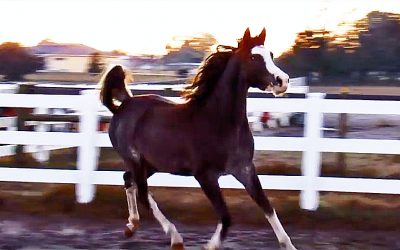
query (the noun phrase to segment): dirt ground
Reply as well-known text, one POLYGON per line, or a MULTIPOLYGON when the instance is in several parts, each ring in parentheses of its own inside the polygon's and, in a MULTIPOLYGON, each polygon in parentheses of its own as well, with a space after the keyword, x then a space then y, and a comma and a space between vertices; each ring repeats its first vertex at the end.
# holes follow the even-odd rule
MULTIPOLYGON (((144 208, 139 207, 141 218, 141 228, 133 238, 127 240, 122 236, 127 217, 127 209, 125 193, 122 187, 98 186, 95 200, 88 204, 79 204, 75 203, 74 188, 70 185, 55 185, 2 183, 0 197, 0 249, 169 249, 169 238, 163 234, 162 229, 144 208), (31 192, 20 193, 4 192, 17 186, 31 192), (40 194, 32 191, 42 190, 40 194)), ((267 191, 268 195, 289 235, 299 249, 400 249, 400 227, 400 201, 396 195, 371 195, 328 193, 322 193, 320 209, 312 212, 301 210, 298 204, 299 192, 275 191, 267 191)), ((211 206, 204 195, 199 189, 179 188, 152 188, 151 189, 162 211, 175 224, 185 239, 186 249, 199 249, 213 235, 217 221, 211 206)), ((223 249, 278 249, 278 244, 272 230, 266 221, 261 211, 251 200, 243 190, 224 190, 223 192, 232 215, 233 225, 223 249)))
MULTIPOLYGON (((0 229, 0 249, 120 249, 151 250, 162 250, 169 249, 169 238, 165 236, 160 227, 153 222, 145 222, 133 238, 127 239, 122 235, 123 223, 118 221, 101 222, 86 219, 78 220, 66 217, 49 217, 13 216, 5 218, 1 216, 0 229)), ((388 249, 400 249, 399 232, 363 231, 335 230, 301 229, 289 224, 286 229, 296 247, 303 250, 324 249, 344 249, 348 250, 363 249, 379 250, 388 249)), ((269 226, 261 227, 237 225, 232 227, 222 249, 228 250, 251 249, 251 250, 268 249, 272 250, 279 249, 276 238, 269 226)), ((208 241, 215 229, 214 226, 194 226, 179 223, 175 225, 180 230, 185 242, 185 250, 197 250, 208 241)))

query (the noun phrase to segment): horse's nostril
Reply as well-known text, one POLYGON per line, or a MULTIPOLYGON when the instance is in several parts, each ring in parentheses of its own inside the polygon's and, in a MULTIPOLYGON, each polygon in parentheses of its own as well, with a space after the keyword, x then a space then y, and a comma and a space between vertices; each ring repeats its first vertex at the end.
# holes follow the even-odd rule
POLYGON ((282 79, 278 76, 277 78, 277 82, 280 87, 281 87, 283 83, 282 79))

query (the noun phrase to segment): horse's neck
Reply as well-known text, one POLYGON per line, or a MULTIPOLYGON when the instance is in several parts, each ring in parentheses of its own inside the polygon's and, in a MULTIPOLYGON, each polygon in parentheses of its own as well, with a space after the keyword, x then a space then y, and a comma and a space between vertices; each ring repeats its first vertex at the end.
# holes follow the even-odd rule
POLYGON ((241 66, 239 58, 233 57, 229 61, 224 72, 218 82, 206 106, 207 112, 212 115, 221 122, 224 118, 230 125, 240 125, 243 123, 243 119, 247 119, 246 112, 246 103, 247 91, 248 89, 239 72, 241 66))

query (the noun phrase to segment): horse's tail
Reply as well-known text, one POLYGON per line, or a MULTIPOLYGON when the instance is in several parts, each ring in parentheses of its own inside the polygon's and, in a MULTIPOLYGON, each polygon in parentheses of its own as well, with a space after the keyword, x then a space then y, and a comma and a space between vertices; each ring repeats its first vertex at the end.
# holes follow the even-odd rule
POLYGON ((122 65, 112 65, 104 72, 99 83, 101 89, 100 94, 100 98, 102 102, 113 114, 116 113, 121 103, 128 98, 132 96, 132 94, 127 88, 127 83, 132 80, 131 74, 124 69, 122 65))

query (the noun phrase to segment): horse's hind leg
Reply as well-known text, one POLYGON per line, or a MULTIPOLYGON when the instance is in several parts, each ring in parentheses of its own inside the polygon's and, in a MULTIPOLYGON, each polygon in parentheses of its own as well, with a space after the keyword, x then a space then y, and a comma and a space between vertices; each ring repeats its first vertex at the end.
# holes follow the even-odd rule
MULTIPOLYGON (((149 207, 150 207, 154 216, 160 224, 162 227, 165 234, 169 234, 171 238, 171 249, 178 250, 184 249, 183 240, 182 236, 179 233, 176 228, 174 224, 169 221, 163 214, 158 207, 158 206, 151 193, 149 191, 147 195, 148 201, 149 207)), ((154 172, 155 174, 155 169, 143 158, 142 157, 141 165, 146 171, 146 181, 154 172)), ((147 180, 146 182, 146 187, 147 185, 147 180)))
POLYGON ((138 157, 130 159, 126 159, 125 162, 127 171, 123 175, 124 180, 127 199, 129 216, 128 221, 127 227, 124 234, 128 237, 131 237, 135 233, 139 226, 139 214, 137 206, 137 197, 148 210, 150 207, 147 196, 148 192, 147 183, 147 176, 146 169, 142 163, 141 158, 138 157))
POLYGON ((139 226, 139 220, 140 218, 137 206, 137 199, 143 204, 145 208, 150 209, 150 206, 148 198, 148 192, 147 179, 148 175, 147 170, 143 161, 141 157, 136 157, 129 159, 125 159, 125 163, 127 171, 123 175, 124 180, 127 199, 129 216, 128 221, 127 227, 125 231, 126 237, 131 237, 135 233, 139 226))
POLYGON ((221 248, 222 242, 226 237, 229 228, 231 223, 231 218, 228 211, 227 207, 221 192, 218 182, 218 176, 204 175, 202 176, 195 176, 201 187, 207 197, 211 202, 216 212, 219 217, 220 221, 214 234, 210 240, 207 245, 204 246, 204 249, 213 250, 221 248))
POLYGON ((171 237, 171 249, 177 250, 180 249, 184 249, 183 240, 182 236, 179 233, 176 228, 174 224, 169 221, 162 213, 158 207, 157 204, 151 194, 148 194, 148 199, 154 216, 158 221, 162 227, 165 234, 169 234, 171 237))
POLYGON ((129 214, 127 227, 125 230, 125 236, 128 237, 132 237, 134 233, 135 233, 139 226, 139 219, 140 219, 138 210, 137 205, 136 197, 137 195, 137 187, 132 178, 132 174, 130 171, 126 171, 123 176, 124 180, 125 189, 127 198, 128 210, 129 214))
POLYGON ((254 164, 244 168, 240 168, 239 172, 233 174, 236 179, 243 184, 246 190, 254 201, 262 208, 264 212, 267 219, 271 225, 274 232, 277 237, 279 242, 282 249, 290 250, 294 250, 296 249, 293 245, 290 239, 279 220, 276 213, 274 209, 271 205, 263 190, 255 170, 254 164))

